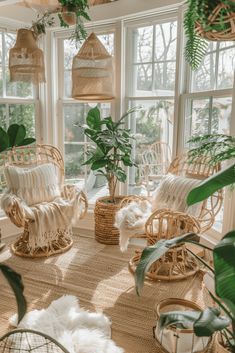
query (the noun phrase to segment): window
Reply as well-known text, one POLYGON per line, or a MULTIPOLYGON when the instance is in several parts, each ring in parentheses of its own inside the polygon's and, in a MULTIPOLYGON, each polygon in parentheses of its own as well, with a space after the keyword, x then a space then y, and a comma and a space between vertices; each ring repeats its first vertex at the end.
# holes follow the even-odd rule
MULTIPOLYGON (((183 137, 184 144, 183 148, 189 148, 188 139, 193 136, 215 133, 230 134, 230 124, 232 108, 233 73, 235 68, 235 45, 230 42, 209 42, 207 53, 197 71, 193 72, 190 69, 187 73, 186 82, 188 82, 185 92, 182 96, 182 100, 184 113, 184 139, 183 137)), ((218 215, 213 229, 221 234, 223 225, 223 209, 218 215)))
POLYGON ((157 142, 163 142, 171 146, 173 137, 174 105, 176 68, 177 23, 174 19, 167 22, 159 23, 147 26, 132 27, 128 28, 127 53, 130 49, 129 45, 131 42, 131 52, 127 69, 128 76, 127 95, 126 97, 128 106, 134 106, 141 107, 141 110, 137 112, 130 117, 130 127, 136 138, 133 147, 134 147, 133 156, 140 168, 130 168, 129 177, 129 188, 128 193, 138 193, 145 194, 147 193, 145 177, 141 171, 142 165, 142 155, 144 151, 148 146, 157 142))
MULTIPOLYGON (((64 68, 64 83, 62 86, 62 92, 59 92, 62 98, 64 130, 63 133, 64 151, 65 165, 65 175, 68 182, 75 183, 81 187, 85 186, 87 190, 90 202, 93 203, 97 197, 106 195, 108 191, 107 190, 106 180, 101 176, 96 176, 90 172, 90 166, 82 165, 85 161, 87 157, 87 152, 91 145, 82 131, 81 126, 85 124, 85 120, 88 112, 91 108, 97 106, 97 103, 83 103, 71 99, 72 83, 72 64, 73 58, 78 52, 81 45, 76 48, 70 39, 62 39, 63 54, 64 58, 63 66, 64 68)), ((110 54, 114 55, 114 33, 104 33, 104 34, 97 35, 110 54)), ((99 103, 98 106, 100 108, 102 118, 110 116, 111 112, 111 103, 99 103)))
POLYGON ((36 136, 35 120, 36 118, 36 109, 35 90, 32 84, 21 82, 10 82, 10 76, 8 67, 9 53, 9 49, 14 46, 17 34, 0 30, 0 126, 6 129, 11 124, 16 123, 25 125, 28 135, 32 136, 36 136))

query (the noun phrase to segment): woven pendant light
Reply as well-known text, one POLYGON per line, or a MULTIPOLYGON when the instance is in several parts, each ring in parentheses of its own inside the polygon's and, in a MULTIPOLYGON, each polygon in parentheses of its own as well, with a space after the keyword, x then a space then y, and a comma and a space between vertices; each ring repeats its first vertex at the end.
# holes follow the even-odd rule
POLYGON ((111 101, 114 97, 114 83, 113 60, 112 56, 108 52, 95 34, 96 33, 91 33, 84 43, 77 55, 73 58, 72 73, 72 98, 83 101, 111 101))
POLYGON ((39 49, 32 31, 28 29, 19 29, 17 33, 17 37, 16 42, 14 47, 10 49, 9 56, 10 81, 16 81, 31 82, 37 84, 41 82, 45 82, 45 78, 44 57, 42 50, 39 49))

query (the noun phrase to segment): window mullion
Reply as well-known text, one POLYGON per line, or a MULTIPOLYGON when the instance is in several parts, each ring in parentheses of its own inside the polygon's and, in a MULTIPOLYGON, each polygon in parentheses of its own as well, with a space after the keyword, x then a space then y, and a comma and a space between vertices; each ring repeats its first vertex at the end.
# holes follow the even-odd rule
POLYGON ((6 46, 5 35, 5 31, 3 31, 2 34, 2 73, 3 89, 3 96, 5 99, 6 95, 6 46))
POLYGON ((219 59, 219 42, 217 42, 216 45, 216 53, 215 68, 215 76, 214 89, 217 89, 218 85, 218 75, 219 59))
POLYGON ((153 25, 153 39, 152 56, 152 92, 154 91, 155 79, 155 51, 156 43, 155 45, 156 41, 155 39, 156 33, 156 27, 157 26, 153 25))

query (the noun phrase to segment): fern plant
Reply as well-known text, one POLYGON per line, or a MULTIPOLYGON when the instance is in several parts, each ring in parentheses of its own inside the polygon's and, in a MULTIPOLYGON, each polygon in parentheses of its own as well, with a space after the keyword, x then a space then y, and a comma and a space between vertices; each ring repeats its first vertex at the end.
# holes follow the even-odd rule
POLYGON ((185 56, 186 60, 189 64, 193 70, 197 70, 200 65, 203 58, 206 53, 208 46, 208 41, 201 37, 198 33, 195 24, 199 22, 204 32, 213 31, 223 31, 227 29, 230 24, 229 22, 225 22, 223 19, 235 11, 235 3, 231 0, 186 0, 187 8, 184 19, 184 27, 187 40, 185 48, 185 56), (208 19, 211 14, 218 4, 223 4, 224 6, 219 12, 217 16, 216 23, 209 23, 208 19))

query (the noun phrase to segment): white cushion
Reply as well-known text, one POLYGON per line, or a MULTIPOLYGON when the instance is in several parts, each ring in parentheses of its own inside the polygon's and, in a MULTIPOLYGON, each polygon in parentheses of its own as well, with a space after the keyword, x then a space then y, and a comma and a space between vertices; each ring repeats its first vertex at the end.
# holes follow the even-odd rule
POLYGON ((187 196, 192 189, 198 186, 201 182, 201 180, 178 176, 171 174, 167 174, 162 180, 152 196, 152 201, 153 209, 159 209, 166 208, 170 209, 174 211, 185 212, 196 217, 199 216, 201 209, 202 204, 198 203, 192 206, 188 207, 186 200, 187 200, 187 196))
POLYGON ((8 166, 4 169, 4 173, 6 178, 8 188, 16 195, 25 201, 29 206, 43 202, 48 202, 52 201, 61 194, 59 181, 58 168, 54 164, 48 163, 49 164, 44 164, 31 168, 23 168, 12 166, 8 166))

